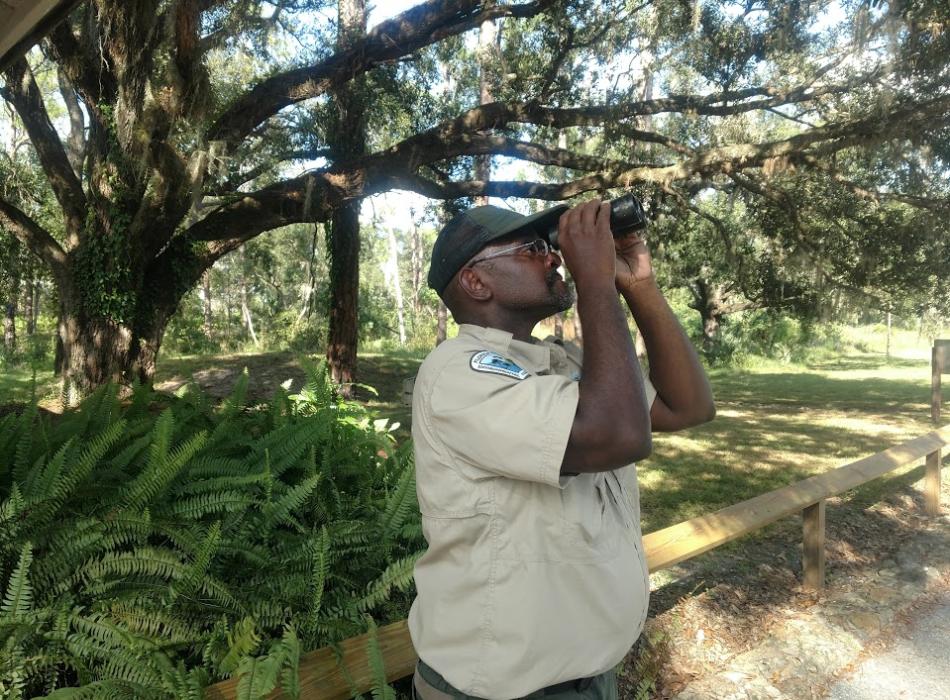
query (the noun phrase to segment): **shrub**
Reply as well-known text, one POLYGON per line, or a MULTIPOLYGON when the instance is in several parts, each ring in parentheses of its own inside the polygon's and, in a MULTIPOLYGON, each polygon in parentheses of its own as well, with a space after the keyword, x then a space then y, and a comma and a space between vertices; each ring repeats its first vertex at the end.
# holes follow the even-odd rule
POLYGON ((299 653, 366 631, 370 613, 384 621, 404 616, 410 600, 411 572, 422 545, 409 448, 397 448, 384 425, 359 405, 338 400, 322 371, 311 368, 308 386, 294 397, 280 391, 267 407, 245 405, 246 375, 226 401, 216 407, 194 389, 170 398, 136 387, 129 401, 119 401, 115 387, 104 387, 62 417, 42 417, 34 404, 19 416, 10 414, 0 424, 0 697, 70 697, 201 698, 204 686, 239 673, 241 697, 265 697, 279 682, 293 697, 299 653))

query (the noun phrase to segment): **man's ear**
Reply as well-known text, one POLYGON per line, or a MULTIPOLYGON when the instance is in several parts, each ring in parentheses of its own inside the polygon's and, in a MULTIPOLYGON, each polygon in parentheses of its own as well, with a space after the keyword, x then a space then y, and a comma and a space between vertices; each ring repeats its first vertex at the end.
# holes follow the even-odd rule
POLYGON ((464 267, 458 274, 458 284, 464 295, 474 300, 481 302, 488 301, 492 296, 492 291, 486 284, 477 270, 473 267, 464 267))

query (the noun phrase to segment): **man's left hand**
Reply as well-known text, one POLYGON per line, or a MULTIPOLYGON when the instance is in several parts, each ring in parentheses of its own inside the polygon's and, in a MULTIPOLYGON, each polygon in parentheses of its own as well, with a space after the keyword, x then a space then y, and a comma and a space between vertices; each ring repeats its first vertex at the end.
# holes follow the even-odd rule
POLYGON ((615 283, 618 291, 631 290, 637 283, 654 279, 651 256, 644 240, 636 232, 619 239, 615 239, 616 260, 615 269, 615 283))

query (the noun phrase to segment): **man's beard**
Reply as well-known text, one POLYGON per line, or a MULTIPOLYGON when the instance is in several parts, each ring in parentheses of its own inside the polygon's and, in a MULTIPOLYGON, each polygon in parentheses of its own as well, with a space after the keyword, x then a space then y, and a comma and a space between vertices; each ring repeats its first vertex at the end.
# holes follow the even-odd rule
POLYGON ((565 280, 562 287, 558 289, 558 283, 562 281, 560 277, 557 269, 551 269, 546 276, 546 283, 559 313, 570 308, 573 304, 575 300, 575 296, 573 286, 565 280))

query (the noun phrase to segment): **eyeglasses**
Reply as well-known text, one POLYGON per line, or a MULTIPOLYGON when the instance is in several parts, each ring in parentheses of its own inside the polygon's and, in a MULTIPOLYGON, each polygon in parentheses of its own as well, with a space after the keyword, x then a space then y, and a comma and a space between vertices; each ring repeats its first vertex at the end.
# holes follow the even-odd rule
POLYGON ((495 258, 515 254, 530 257, 545 257, 551 252, 552 248, 545 239, 539 238, 522 244, 518 244, 489 254, 471 261, 467 266, 470 267, 478 263, 495 258))

